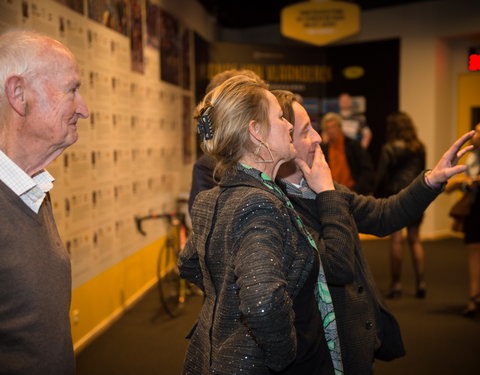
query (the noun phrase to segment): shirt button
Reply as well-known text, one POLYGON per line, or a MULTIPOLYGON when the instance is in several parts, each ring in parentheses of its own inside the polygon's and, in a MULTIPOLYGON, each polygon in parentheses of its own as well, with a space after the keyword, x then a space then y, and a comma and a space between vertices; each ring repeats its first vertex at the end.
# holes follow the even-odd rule
POLYGON ((373 323, 370 321, 369 321, 365 323, 365 327, 368 331, 369 330, 373 327, 373 323))

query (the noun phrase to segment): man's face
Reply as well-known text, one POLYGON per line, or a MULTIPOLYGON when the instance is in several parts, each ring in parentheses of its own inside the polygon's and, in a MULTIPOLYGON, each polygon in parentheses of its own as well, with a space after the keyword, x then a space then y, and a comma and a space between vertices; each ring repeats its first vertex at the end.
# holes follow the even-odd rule
POLYGON ((351 98, 350 96, 346 94, 342 94, 339 98, 339 102, 338 103, 341 110, 346 110, 350 109, 352 105, 351 98))
POLYGON ((297 152, 297 157, 303 160, 311 167, 313 160, 317 144, 321 144, 321 137, 312 126, 309 116, 304 107, 297 102, 293 102, 292 107, 294 111, 295 121, 295 125, 293 131, 293 143, 297 152))
POLYGON ((26 134, 24 136, 29 137, 31 142, 49 154, 58 152, 58 154, 76 141, 78 137, 77 128, 77 122, 79 118, 87 118, 89 114, 86 104, 79 92, 80 82, 80 76, 76 62, 69 53, 55 52, 48 52, 52 55, 46 58, 52 59, 52 69, 48 72, 41 71, 30 85, 30 96, 28 103, 26 134))

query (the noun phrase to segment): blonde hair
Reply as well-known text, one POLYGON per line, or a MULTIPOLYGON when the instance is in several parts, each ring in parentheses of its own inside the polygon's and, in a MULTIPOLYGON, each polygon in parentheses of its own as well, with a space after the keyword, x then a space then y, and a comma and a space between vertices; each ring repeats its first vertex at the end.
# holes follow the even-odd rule
POLYGON ((260 83, 267 85, 265 81, 261 79, 259 75, 252 70, 244 69, 240 70, 236 69, 229 69, 231 70, 226 70, 216 74, 212 78, 206 88, 206 94, 230 78, 237 75, 243 75, 251 78, 258 81, 260 83))
POLYGON ((259 131, 264 135, 268 134, 270 127, 268 112, 268 100, 266 96, 267 86, 256 80, 244 75, 237 75, 230 78, 208 93, 196 108, 196 117, 205 113, 206 108, 211 107, 207 114, 212 125, 213 135, 212 139, 204 140, 201 146, 204 152, 213 156, 218 161, 213 175, 221 174, 233 168, 240 159, 248 152, 253 152, 255 147, 249 136, 249 125, 251 121, 256 121, 259 126, 259 131))
POLYGON ((322 117, 321 124, 321 129, 324 130, 325 130, 325 126, 327 122, 334 121, 335 121, 340 128, 341 128, 342 120, 341 116, 338 114, 334 112, 328 112, 322 117))

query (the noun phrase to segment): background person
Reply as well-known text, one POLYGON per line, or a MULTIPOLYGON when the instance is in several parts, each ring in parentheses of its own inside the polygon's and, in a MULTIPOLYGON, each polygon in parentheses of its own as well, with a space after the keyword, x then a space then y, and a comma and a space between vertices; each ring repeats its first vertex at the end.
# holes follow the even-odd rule
POLYGON ((373 192, 374 172, 374 167, 370 156, 367 151, 363 148, 358 141, 345 136, 342 130, 342 121, 340 116, 332 111, 324 115, 321 121, 322 132, 326 135, 326 141, 322 144, 322 148, 331 171, 334 181, 343 185, 360 194, 369 194, 373 192))
MULTIPOLYGON (((375 197, 387 197, 397 193, 412 182, 421 171, 425 169, 425 162, 426 154, 424 145, 419 139, 413 122, 409 115, 403 112, 390 114, 387 119, 386 142, 382 148, 376 175, 375 192, 375 197)), ((416 281, 416 298, 425 298, 426 294, 425 271, 424 250, 420 240, 420 227, 423 217, 423 213, 406 226, 408 244, 412 257, 416 281)), ((391 281, 390 291, 386 294, 386 298, 399 298, 402 293, 401 276, 403 257, 403 246, 402 229, 391 234, 390 243, 391 281)))
POLYGON ((334 374, 334 368, 342 370, 334 312, 318 252, 308 233, 287 198, 273 181, 280 166, 295 156, 290 134, 292 126, 285 118, 277 101, 264 84, 239 74, 231 78, 207 94, 198 107, 200 133, 205 137, 201 147, 216 158, 222 178, 218 186, 198 194, 192 209, 193 232, 180 256, 179 265, 181 276, 198 285, 205 293, 205 299, 187 351, 184 367, 184 374, 269 374, 334 374))
POLYGON ((88 109, 79 92, 80 78, 78 67, 71 52, 59 42, 43 35, 24 31, 12 31, 0 35, 0 213, 0 328, 0 373, 20 375, 65 375, 74 373, 74 359, 69 320, 71 289, 70 260, 57 232, 48 191, 52 188, 53 178, 44 168, 78 139, 77 120, 88 117, 88 109))
POLYGON ((459 175, 457 179, 446 185, 446 191, 451 192, 457 190, 467 191, 471 192, 470 214, 465 217, 463 221, 464 241, 466 245, 468 253, 469 287, 469 299, 463 313, 465 316, 470 317, 480 313, 480 123, 475 126, 475 134, 471 140, 474 150, 467 158, 466 162, 467 168, 465 175, 459 175))
POLYGON ((318 146, 322 139, 313 128, 307 112, 290 91, 272 90, 283 110, 285 117, 294 125, 293 142, 297 152, 296 164, 290 161, 281 165, 278 175, 279 184, 286 193, 317 244, 321 257, 336 313, 345 375, 364 375, 373 374, 373 359, 392 360, 405 354, 398 324, 385 305, 375 285, 374 280, 362 251, 358 232, 384 236, 404 225, 425 209, 440 192, 442 183, 451 176, 462 171, 465 167, 455 165, 454 154, 462 155, 467 151, 457 151, 469 136, 464 136, 451 147, 428 176, 423 172, 402 192, 386 199, 380 199, 359 195, 338 184, 331 188, 331 174, 318 146))
POLYGON ((354 108, 351 96, 347 93, 343 93, 338 97, 339 114, 342 119, 342 130, 347 137, 359 141, 363 148, 367 149, 371 143, 372 135, 371 129, 367 124, 366 119, 364 114, 359 112, 354 108))

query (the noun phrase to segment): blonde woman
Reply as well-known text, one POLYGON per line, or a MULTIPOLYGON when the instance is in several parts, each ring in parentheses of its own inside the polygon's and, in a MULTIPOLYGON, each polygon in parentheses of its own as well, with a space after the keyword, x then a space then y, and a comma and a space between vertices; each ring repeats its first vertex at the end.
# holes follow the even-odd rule
POLYGON ((292 125, 284 118, 280 105, 264 84, 245 76, 239 75, 229 79, 206 95, 198 107, 199 132, 203 138, 203 150, 217 159, 216 172, 222 175, 218 187, 199 193, 192 208, 193 233, 180 257, 179 265, 182 276, 199 286, 205 293, 205 299, 187 351, 183 374, 342 374, 343 370, 334 311, 317 248, 288 199, 274 182, 279 166, 295 157, 296 153, 291 137, 292 125))

